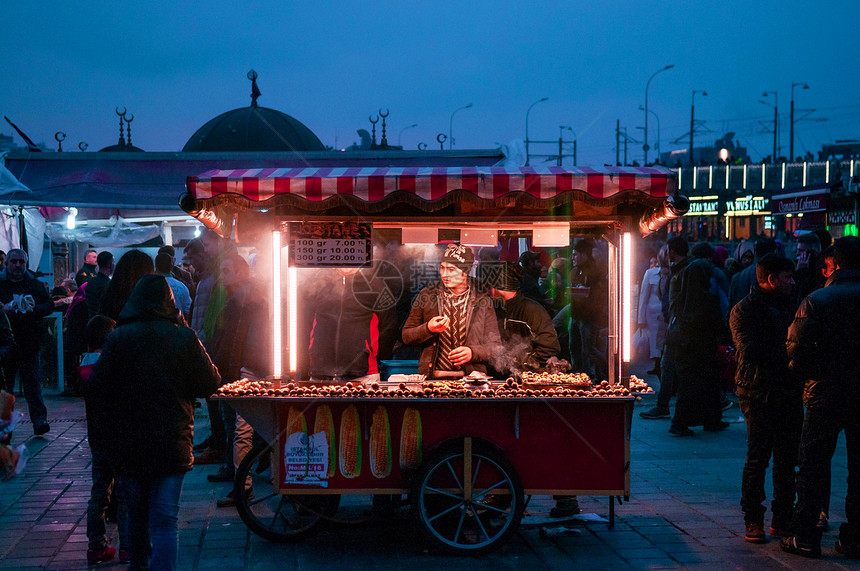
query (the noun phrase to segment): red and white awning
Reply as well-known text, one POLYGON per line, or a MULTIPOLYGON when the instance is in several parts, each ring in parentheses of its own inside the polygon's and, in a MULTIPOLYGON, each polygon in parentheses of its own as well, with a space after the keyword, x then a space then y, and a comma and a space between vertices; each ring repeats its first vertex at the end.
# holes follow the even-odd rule
POLYGON ((427 201, 439 200, 452 191, 466 191, 482 199, 494 200, 510 193, 526 193, 537 199, 550 199, 565 192, 578 191, 598 199, 612 197, 621 192, 636 191, 653 198, 664 198, 674 193, 676 187, 675 174, 668 169, 659 167, 606 167, 602 168, 576 167, 567 169, 559 167, 506 169, 502 167, 354 167, 332 168, 278 168, 214 170, 187 179, 187 188, 192 197, 198 200, 206 200, 227 194, 235 194, 253 201, 264 201, 284 194, 318 202, 334 196, 350 196, 366 202, 379 201, 400 190, 427 201))

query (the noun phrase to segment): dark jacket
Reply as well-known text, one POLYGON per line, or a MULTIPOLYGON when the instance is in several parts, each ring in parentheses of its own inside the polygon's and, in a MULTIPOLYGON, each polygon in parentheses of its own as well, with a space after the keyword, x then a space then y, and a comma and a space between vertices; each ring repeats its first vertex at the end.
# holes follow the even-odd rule
POLYGON ((97 314, 101 300, 110 282, 109 276, 99 273, 87 281, 86 290, 86 299, 85 303, 87 308, 90 319, 97 314))
POLYGON ((215 334, 210 344, 212 360, 218 368, 223 383, 232 382, 240 378, 241 367, 246 367, 261 378, 271 373, 271 355, 272 349, 270 331, 268 307, 265 296, 255 288, 253 283, 246 283, 228 298, 223 311, 223 325, 215 334))
POLYGON ((522 364, 528 363, 535 367, 542 367, 550 357, 557 356, 560 350, 558 337, 549 314, 543 306, 520 293, 505 302, 503 320, 500 327, 505 344, 505 357, 512 359, 511 365, 516 365, 519 371, 523 370, 522 364))
POLYGON ((572 319, 598 325, 605 325, 607 320, 608 291, 604 273, 597 265, 593 259, 589 259, 583 266, 574 266, 571 270, 571 315, 572 319))
MULTIPOLYGON (((472 349, 472 360, 462 366, 466 374, 476 371, 487 372, 486 364, 502 352, 501 338, 492 300, 487 294, 477 292, 477 286, 470 279, 470 292, 467 304, 467 331, 465 345, 472 349)), ((444 286, 440 283, 423 288, 413 303, 412 308, 401 332, 403 342, 408 345, 413 344, 422 346, 422 351, 419 360, 419 373, 428 375, 435 350, 434 344, 438 339, 438 335, 431 333, 427 324, 431 318, 443 315, 442 298, 444 286)))
POLYGON ((824 288, 814 291, 804 299, 797 311, 788 333, 787 349, 791 368, 801 379, 805 380, 804 403, 807 407, 824 406, 842 402, 855 402, 860 401, 860 322, 860 269, 838 269, 828 280, 824 288))
POLYGON ((398 326, 394 296, 388 294, 387 285, 370 270, 364 270, 352 275, 345 275, 332 270, 322 270, 301 283, 303 287, 299 294, 298 325, 299 344, 298 365, 305 378, 307 373, 319 377, 339 377, 352 378, 378 373, 378 361, 391 358, 398 326))
POLYGON ((741 300, 732 310, 730 316, 730 325, 732 336, 737 352, 737 364, 735 379, 738 395, 767 400, 768 395, 776 392, 800 397, 802 384, 789 370, 785 339, 793 318, 793 300, 778 293, 764 291, 756 284, 749 295, 741 300))
POLYGON ((75 279, 76 284, 79 288, 83 283, 87 283, 91 279, 98 273, 98 269, 96 265, 90 264, 85 263, 76 275, 75 279))
POLYGON ((0 303, 6 304, 12 301, 14 295, 31 295, 36 303, 33 311, 26 313, 6 312, 14 335, 17 346, 23 350, 39 350, 44 330, 42 318, 51 314, 54 309, 54 304, 44 283, 38 280, 27 273, 22 281, 14 282, 7 279, 0 280, 0 303))
POLYGON ((194 399, 210 395, 218 388, 220 376, 193 331, 179 323, 179 316, 166 281, 162 276, 146 275, 138 282, 122 312, 116 328, 109 336, 91 375, 86 397, 89 445, 105 454, 118 474, 132 476, 155 476, 179 473, 190 470, 193 465, 192 443, 193 439, 194 399))
POLYGON ((754 263, 733 275, 731 281, 729 295, 729 310, 750 293, 752 286, 756 284, 757 280, 756 267, 756 261, 754 263))

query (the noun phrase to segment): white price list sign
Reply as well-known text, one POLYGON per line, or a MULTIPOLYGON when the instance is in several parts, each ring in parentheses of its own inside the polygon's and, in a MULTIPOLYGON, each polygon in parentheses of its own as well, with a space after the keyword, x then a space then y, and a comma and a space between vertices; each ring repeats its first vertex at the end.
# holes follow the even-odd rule
POLYGON ((345 266, 364 266, 368 264, 366 244, 364 240, 345 239, 295 239, 293 249, 293 258, 297 267, 322 267, 345 266))

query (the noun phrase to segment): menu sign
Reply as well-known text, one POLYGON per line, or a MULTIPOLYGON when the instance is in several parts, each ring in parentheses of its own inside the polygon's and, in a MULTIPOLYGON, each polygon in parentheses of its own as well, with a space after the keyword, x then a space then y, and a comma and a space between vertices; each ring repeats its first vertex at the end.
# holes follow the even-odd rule
POLYGON ((308 268, 319 267, 370 267, 372 260, 372 247, 371 242, 372 224, 363 222, 289 222, 290 245, 289 252, 289 266, 294 267, 308 268))

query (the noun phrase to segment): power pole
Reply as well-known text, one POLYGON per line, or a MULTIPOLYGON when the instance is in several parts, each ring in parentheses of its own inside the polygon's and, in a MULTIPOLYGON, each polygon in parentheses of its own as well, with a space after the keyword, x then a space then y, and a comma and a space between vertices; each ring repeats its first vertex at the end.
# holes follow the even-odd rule
POLYGON ((621 166, 620 159, 620 119, 617 119, 616 126, 616 166, 621 166))

